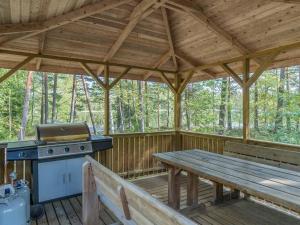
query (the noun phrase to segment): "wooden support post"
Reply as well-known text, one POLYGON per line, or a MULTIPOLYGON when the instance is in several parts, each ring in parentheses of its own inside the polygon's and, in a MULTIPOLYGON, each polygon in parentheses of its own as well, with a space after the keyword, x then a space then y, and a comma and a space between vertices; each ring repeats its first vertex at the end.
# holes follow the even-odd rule
POLYGON ((104 135, 108 135, 110 131, 110 123, 109 125, 110 120, 109 115, 110 117, 109 109, 110 111, 109 102, 110 101, 109 96, 110 92, 109 87, 109 67, 107 64, 105 67, 104 76, 105 86, 104 90, 105 94, 104 103, 104 135))
POLYGON ((99 207, 100 203, 97 194, 97 192, 95 180, 93 174, 91 163, 87 162, 86 161, 83 165, 83 180, 84 178, 82 196, 83 197, 82 202, 82 215, 83 225, 90 225, 101 224, 100 218, 99 215, 99 207))
POLYGON ((247 83, 249 79, 249 71, 250 65, 249 67, 250 61, 249 57, 244 60, 244 64, 243 83, 243 142, 246 144, 250 136, 249 119, 249 87, 247 84, 247 83))
POLYGON ((168 205, 173 208, 178 210, 179 208, 180 210, 180 171, 174 167, 169 167, 168 176, 168 205))
POLYGON ((223 201, 223 184, 217 183, 218 182, 213 182, 213 200, 214 204, 215 204, 219 203, 223 201))
POLYGON ((187 206, 194 206, 198 205, 198 187, 199 181, 198 176, 192 173, 188 172, 188 174, 187 179, 188 177, 187 184, 187 206))
POLYGON ((128 205, 128 202, 126 196, 125 191, 123 187, 124 186, 119 186, 118 189, 122 205, 124 214, 126 219, 129 220, 131 220, 131 217, 128 205))

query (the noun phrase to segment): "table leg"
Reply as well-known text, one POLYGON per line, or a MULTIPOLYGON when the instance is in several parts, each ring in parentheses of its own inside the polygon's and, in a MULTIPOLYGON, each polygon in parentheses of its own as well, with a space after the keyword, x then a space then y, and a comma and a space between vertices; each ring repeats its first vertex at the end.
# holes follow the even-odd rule
POLYGON ((187 181, 187 206, 196 206, 198 203, 198 187, 199 181, 198 176, 192 173, 188 172, 187 181))
POLYGON ((218 182, 213 182, 213 201, 215 204, 219 203, 223 201, 223 184, 217 183, 218 182))
POLYGON ((170 167, 168 171, 168 205, 173 208, 176 209, 180 209, 180 170, 179 170, 174 167, 170 167))

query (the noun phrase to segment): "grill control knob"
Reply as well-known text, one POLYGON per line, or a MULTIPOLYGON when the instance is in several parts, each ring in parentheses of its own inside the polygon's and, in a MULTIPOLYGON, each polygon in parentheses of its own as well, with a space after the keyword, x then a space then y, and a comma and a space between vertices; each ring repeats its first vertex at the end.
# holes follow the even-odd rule
POLYGON ((48 152, 48 154, 53 154, 53 149, 49 149, 48 152))
POLYGON ((24 158, 28 155, 24 152, 20 152, 19 155, 20 158, 24 158))
POLYGON ((64 151, 65 149, 65 152, 69 152, 70 151, 69 147, 65 147, 64 151))
POLYGON ((83 151, 85 150, 85 147, 84 146, 80 146, 80 150, 83 151))

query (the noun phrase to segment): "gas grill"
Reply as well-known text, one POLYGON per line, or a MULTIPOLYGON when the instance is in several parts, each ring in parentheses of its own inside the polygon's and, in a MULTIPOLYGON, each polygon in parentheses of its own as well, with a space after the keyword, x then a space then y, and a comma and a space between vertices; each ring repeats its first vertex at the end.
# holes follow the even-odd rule
POLYGON ((45 124, 37 126, 36 132, 37 136, 37 140, 12 142, 8 143, 7 148, 7 161, 18 160, 31 160, 32 180, 32 198, 34 203, 38 203, 60 198, 68 197, 74 195, 81 194, 82 186, 82 176, 81 167, 84 160, 84 156, 88 154, 93 156, 96 152, 106 150, 112 148, 112 138, 105 136, 91 135, 88 127, 86 123, 80 123, 76 124, 45 124))

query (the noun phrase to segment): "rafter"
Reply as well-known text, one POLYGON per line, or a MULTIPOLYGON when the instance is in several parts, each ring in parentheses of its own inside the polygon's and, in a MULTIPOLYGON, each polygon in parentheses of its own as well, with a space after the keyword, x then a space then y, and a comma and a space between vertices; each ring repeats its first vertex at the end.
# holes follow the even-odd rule
MULTIPOLYGON (((24 35, 19 35, 13 38, 8 38, 0 42, 0 45, 13 41, 25 39, 47 31, 52 30, 56 28, 67 24, 81 19, 92 15, 98 13, 111 9, 123 4, 124 4, 129 2, 133 0, 101 0, 103 1, 92 4, 89 4, 82 7, 61 15, 52 18, 45 21, 41 23, 38 23, 23 24, 24 28, 21 30, 24 32, 31 32, 24 35), (30 28, 30 24, 36 29, 41 26, 41 29, 36 30, 32 32, 32 28, 30 28)), ((4 32, 11 33, 9 32, 14 32, 17 28, 21 26, 20 24, 14 25, 10 24, 5 26, 7 26, 4 32)), ((6 25, 1 25, 4 26, 6 25)))
MULTIPOLYGON (((132 31, 136 26, 140 20, 146 17, 152 13, 158 8, 166 2, 168 0, 161 0, 158 4, 157 1, 159 0, 144 0, 138 4, 134 9, 129 18, 130 18, 129 22, 126 26, 121 33, 118 38, 105 56, 103 61, 108 61, 112 59, 114 55, 115 55, 132 31)), ((102 73, 104 69, 103 65, 100 65, 97 71, 97 75, 102 73)))
MULTIPOLYGON (((170 50, 168 51, 161 56, 158 61, 154 64, 153 68, 157 69, 168 61, 170 57, 170 50)), ((145 80, 145 81, 154 73, 151 71, 149 71, 143 76, 143 80, 145 80)))
POLYGON ((169 46, 171 53, 172 59, 176 70, 178 69, 178 65, 175 53, 173 39, 172 40, 172 35, 169 21, 167 11, 164 7, 161 7, 162 17, 163 15, 163 21, 165 26, 168 39, 169 46))
MULTIPOLYGON (((226 42, 233 47, 242 54, 246 54, 250 53, 250 50, 240 43, 236 38, 232 36, 213 21, 205 15, 200 7, 191 1, 173 0, 169 0, 168 3, 182 10, 192 17, 197 21, 203 24, 216 34, 219 38, 220 37, 226 42)), ((171 9, 175 9, 173 8, 171 7, 171 9)))
POLYGON ((279 2, 285 3, 296 4, 300 4, 300 0, 272 0, 270 1, 279 2))

